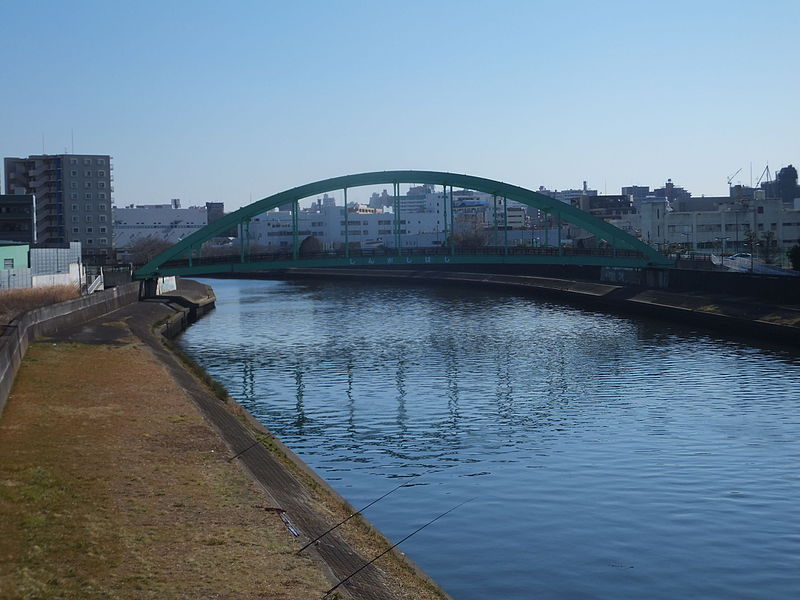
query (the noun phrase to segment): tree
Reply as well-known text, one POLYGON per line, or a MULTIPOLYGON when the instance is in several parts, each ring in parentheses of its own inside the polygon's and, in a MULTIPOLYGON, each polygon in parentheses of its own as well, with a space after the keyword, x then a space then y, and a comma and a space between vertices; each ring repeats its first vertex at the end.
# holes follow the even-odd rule
POLYGON ((299 249, 299 254, 303 257, 321 253, 323 250, 323 246, 319 239, 313 236, 307 236, 300 244, 299 249))
POLYGON ((164 239, 148 236, 139 239, 129 246, 128 250, 131 255, 131 261, 134 265, 141 266, 148 262, 165 250, 173 245, 164 239))
POLYGON ((762 243, 764 261, 771 264, 773 255, 777 250, 777 241, 774 232, 770 231, 762 233, 763 245, 762 243))
POLYGON ((745 235, 745 245, 748 247, 749 251, 753 257, 756 257, 757 250, 757 246, 759 245, 757 232, 752 230, 748 230, 745 235))
POLYGON ((792 269, 800 271, 800 239, 799 243, 794 245, 787 253, 791 264, 792 269))

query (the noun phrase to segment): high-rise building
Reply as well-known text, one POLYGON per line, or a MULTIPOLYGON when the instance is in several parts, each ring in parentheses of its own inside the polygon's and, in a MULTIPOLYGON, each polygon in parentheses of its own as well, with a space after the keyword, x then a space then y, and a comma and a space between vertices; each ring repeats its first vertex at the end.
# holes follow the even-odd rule
POLYGON ((112 257, 112 219, 111 215, 113 184, 111 157, 107 155, 88 155, 62 154, 58 155, 33 155, 26 158, 6 157, 4 161, 5 189, 7 194, 33 194, 36 198, 35 204, 37 237, 39 244, 64 244, 75 241, 81 242, 84 256, 91 262, 102 262, 112 257))

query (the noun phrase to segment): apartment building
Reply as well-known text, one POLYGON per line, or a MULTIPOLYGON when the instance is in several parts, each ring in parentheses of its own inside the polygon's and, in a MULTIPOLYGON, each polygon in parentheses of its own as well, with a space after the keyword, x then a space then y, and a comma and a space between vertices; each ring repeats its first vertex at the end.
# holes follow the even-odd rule
POLYGON ((80 242, 86 262, 101 264, 113 258, 112 225, 113 179, 111 157, 107 155, 84 155, 72 154, 46 155, 42 154, 25 157, 4 157, 5 189, 7 194, 31 194, 35 195, 36 237, 40 244, 64 244, 72 242, 80 242))

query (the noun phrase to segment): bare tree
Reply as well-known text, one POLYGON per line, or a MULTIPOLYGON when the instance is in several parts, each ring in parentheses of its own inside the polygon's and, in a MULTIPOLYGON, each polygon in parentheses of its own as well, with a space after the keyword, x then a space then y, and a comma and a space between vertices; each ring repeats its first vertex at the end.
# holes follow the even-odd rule
POLYGON ((131 255, 131 262, 135 265, 142 265, 150 261, 163 251, 172 246, 172 244, 163 239, 148 236, 146 237, 137 239, 128 249, 131 255))

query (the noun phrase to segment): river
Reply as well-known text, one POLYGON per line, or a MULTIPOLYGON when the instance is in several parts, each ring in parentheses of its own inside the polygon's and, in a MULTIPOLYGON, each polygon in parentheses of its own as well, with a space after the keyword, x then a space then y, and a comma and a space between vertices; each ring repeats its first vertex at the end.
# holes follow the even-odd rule
POLYGON ((795 599, 800 593, 800 357, 788 352, 754 346, 665 322, 601 313, 492 290, 348 282, 285 282, 242 280, 207 280, 217 294, 217 308, 182 334, 180 345, 264 424, 356 507, 365 505, 407 478, 409 483, 364 513, 394 542, 458 503, 469 501, 402 544, 402 549, 456 600, 600 598, 608 599, 743 598, 795 599))

